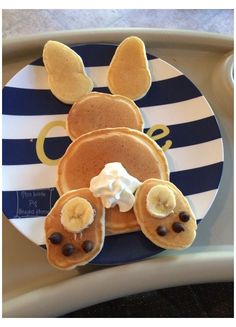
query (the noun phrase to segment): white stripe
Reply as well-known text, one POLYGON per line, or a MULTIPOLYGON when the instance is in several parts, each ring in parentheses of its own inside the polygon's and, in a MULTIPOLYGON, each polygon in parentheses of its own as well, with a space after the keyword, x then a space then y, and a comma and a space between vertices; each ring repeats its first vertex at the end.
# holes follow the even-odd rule
POLYGON ((213 112, 205 98, 202 96, 196 98, 188 100, 170 104, 140 108, 144 122, 145 128, 148 128, 156 124, 171 125, 180 124, 194 121, 206 118, 213 115, 213 112))
POLYGON ((39 245, 45 244, 44 223, 46 217, 36 217, 32 218, 18 218, 10 219, 9 221, 25 236, 30 240, 39 245))
MULTIPOLYGON (((44 227, 44 222, 46 217, 35 217, 31 218, 16 218, 10 219, 10 222, 24 235, 28 238, 35 243, 39 245, 45 244, 44 227)), ((216 195, 217 190, 213 190, 204 192, 189 196, 187 198, 194 213, 197 219, 203 219, 211 205, 216 195)))
POLYGON ((37 66, 27 65, 16 74, 6 85, 7 86, 19 88, 32 89, 49 89, 48 83, 48 79, 46 71, 44 66, 37 66))
POLYGON ((186 197, 196 217, 196 219, 203 219, 207 213, 213 202, 217 193, 218 189, 216 189, 214 190, 207 191, 205 192, 199 193, 192 195, 186 197))
MULTIPOLYGON (((56 178, 56 166, 49 166, 42 164, 32 164, 30 165, 15 165, 3 166, 3 187, 4 191, 17 190, 22 190, 46 188, 54 187, 56 178)), ((165 153, 169 164, 170 171, 173 172, 186 170, 201 167, 223 161, 222 152, 218 149, 222 147, 222 140, 220 139, 215 140, 195 145, 178 148, 170 149, 165 153)))
MULTIPOLYGON (((46 70, 44 66, 27 65, 21 70, 8 82, 6 86, 29 89, 49 89, 46 70)), ((149 61, 149 65, 152 77, 152 81, 158 81, 167 79, 182 75, 182 73, 172 66, 160 59, 154 59, 149 61)), ((93 81, 95 87, 107 87, 107 74, 109 66, 99 66, 97 67, 86 67, 86 71, 88 75, 93 81)))
POLYGON ((170 149, 165 153, 169 164, 170 171, 173 172, 191 169, 197 168, 210 165, 219 162, 223 161, 223 148, 222 139, 218 139, 198 144, 190 146, 183 147, 170 149), (222 151, 218 150, 222 148, 222 151))
MULTIPOLYGON (((66 113, 62 115, 52 115, 26 116, 4 115, 2 117, 2 135, 3 139, 30 139, 37 138, 41 130, 44 126, 50 122, 55 121, 65 121, 67 116, 66 113)), ((47 137, 54 137, 67 136, 66 130, 62 127, 58 126, 54 126, 48 133, 47 137)))
POLYGON ((28 165, 20 165, 2 166, 2 183, 4 191, 9 191, 28 190, 35 189, 48 188, 55 187, 55 183, 57 174, 56 175, 57 166, 50 166, 42 164, 32 164, 28 165))
POLYGON ((153 59, 148 61, 149 67, 151 74, 152 78, 152 81, 159 81, 171 78, 173 78, 184 74, 171 65, 164 61, 158 58, 157 59, 153 59))
MULTIPOLYGON (((212 110, 203 96, 200 97, 176 103, 164 105, 140 108, 145 124, 145 129, 157 124, 166 125, 182 124, 209 117, 213 115, 212 110)), ((7 115, 3 115, 3 132, 2 136, 6 139, 26 139, 37 138, 40 131, 46 124, 52 121, 62 120, 65 121, 67 115, 61 115, 23 116, 7 115)), ((67 136, 65 129, 59 127, 55 127, 50 132, 47 137, 67 136)))

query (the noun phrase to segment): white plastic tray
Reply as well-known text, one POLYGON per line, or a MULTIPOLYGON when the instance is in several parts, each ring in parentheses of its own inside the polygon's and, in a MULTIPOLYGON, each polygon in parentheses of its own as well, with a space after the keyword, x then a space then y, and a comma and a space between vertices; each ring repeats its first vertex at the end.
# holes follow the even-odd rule
POLYGON ((196 240, 191 248, 180 252, 174 251, 166 251, 155 257, 135 263, 113 267, 94 266, 90 265, 71 271, 65 272, 59 271, 49 266, 45 254, 45 250, 41 249, 24 237, 4 218, 3 223, 3 317, 48 317, 62 315, 74 310, 119 297, 155 289, 188 284, 221 281, 232 281, 233 275, 233 123, 233 39, 215 34, 151 29, 115 29, 113 30, 91 30, 60 32, 13 39, 3 42, 3 85, 7 82, 18 70, 37 57, 41 56, 42 46, 49 38, 69 44, 92 42, 108 42, 117 43, 129 35, 137 35, 143 39, 149 53, 156 55, 178 68, 196 85, 207 99, 212 107, 219 122, 224 144, 225 157, 223 173, 220 188, 214 203, 203 222, 199 226, 196 240), (63 305, 54 300, 62 294, 64 298, 63 305))

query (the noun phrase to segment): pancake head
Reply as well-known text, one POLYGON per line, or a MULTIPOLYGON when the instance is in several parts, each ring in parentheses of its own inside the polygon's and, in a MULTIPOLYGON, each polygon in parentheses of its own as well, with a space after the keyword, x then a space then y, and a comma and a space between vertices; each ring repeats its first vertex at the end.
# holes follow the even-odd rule
POLYGON ((84 96, 74 103, 69 112, 66 122, 66 126, 68 134, 72 140, 73 140, 82 135, 95 130, 99 129, 119 127, 126 127, 142 131, 144 123, 139 109, 135 103, 129 98, 119 95, 114 95, 96 92, 92 92, 84 96))

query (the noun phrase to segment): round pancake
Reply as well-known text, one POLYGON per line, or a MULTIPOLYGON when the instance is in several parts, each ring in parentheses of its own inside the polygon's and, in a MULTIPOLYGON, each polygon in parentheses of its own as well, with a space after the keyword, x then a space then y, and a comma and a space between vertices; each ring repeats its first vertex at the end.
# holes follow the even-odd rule
POLYGON ((195 238, 197 226, 196 223, 196 219, 187 200, 179 189, 171 182, 152 178, 153 179, 146 180, 137 190, 135 195, 136 201, 135 199, 134 210, 135 214, 142 231, 148 239, 158 246, 167 249, 180 249, 189 247, 193 242, 195 238), (174 192, 176 200, 176 206, 171 214, 164 218, 153 217, 146 208, 147 195, 151 188, 158 185, 163 185, 168 187, 174 192), (174 223, 179 223, 184 230, 180 232, 175 232, 172 227, 174 223), (180 219, 179 215, 182 211, 189 215, 189 220, 184 222, 180 219), (158 227, 164 227, 167 231, 165 236, 158 235, 157 230, 158 227))
POLYGON ((130 99, 120 95, 114 95, 96 92, 92 92, 82 97, 74 103, 68 114, 66 122, 66 126, 68 134, 72 140, 73 140, 82 135, 98 129, 120 127, 127 127, 143 131, 143 121, 141 113, 136 104, 130 99))
MULTIPOLYGON (((169 179, 169 173, 168 164, 163 150, 150 138, 142 132, 124 127, 118 128, 110 128, 98 130, 85 134, 73 141, 59 162, 57 174, 57 189, 60 195, 70 190, 86 187, 89 187, 91 179, 99 174, 106 164, 112 162, 120 162, 130 175, 134 176, 141 182, 152 177, 167 180, 169 179)), ((106 219, 106 231, 113 234, 132 231, 138 229, 137 222, 133 210, 127 213, 120 213, 116 207, 107 210, 106 219)))
POLYGON ((56 202, 46 218, 45 223, 45 229, 47 253, 49 263, 59 269, 68 270, 75 268, 77 266, 86 264, 96 257, 101 250, 103 246, 105 234, 105 211, 99 198, 95 198, 88 188, 84 188, 78 190, 70 191, 61 196, 56 202), (71 199, 78 196, 84 198, 89 201, 95 211, 95 215, 93 223, 79 234, 67 231, 61 223, 61 211, 63 206, 71 199), (62 253, 62 249, 63 245, 68 244, 73 244, 76 250, 71 256, 64 256, 62 253), (63 236, 63 241, 59 244, 52 244, 48 238, 55 232, 60 232, 63 236), (82 246, 83 242, 87 240, 92 241, 94 245, 93 249, 89 252, 83 251, 82 246))

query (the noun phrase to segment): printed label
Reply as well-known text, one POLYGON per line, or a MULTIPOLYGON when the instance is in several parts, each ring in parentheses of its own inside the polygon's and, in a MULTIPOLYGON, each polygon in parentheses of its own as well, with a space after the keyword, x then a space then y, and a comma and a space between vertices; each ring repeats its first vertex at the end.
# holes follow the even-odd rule
POLYGON ((55 189, 51 187, 51 189, 38 190, 28 191, 16 191, 17 202, 16 205, 16 216, 13 218, 22 218, 33 217, 46 216, 49 212, 53 206, 55 202, 58 197, 58 195, 55 189))

